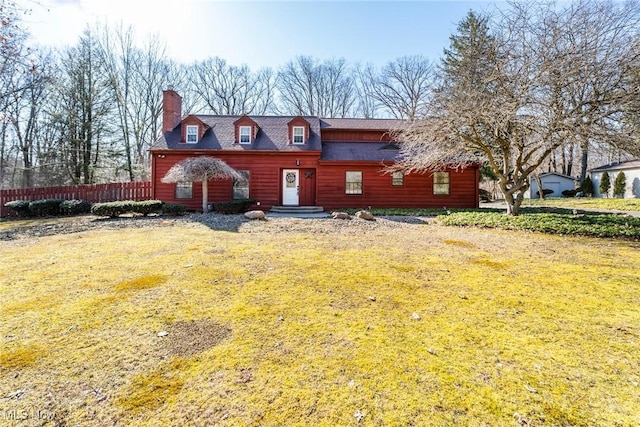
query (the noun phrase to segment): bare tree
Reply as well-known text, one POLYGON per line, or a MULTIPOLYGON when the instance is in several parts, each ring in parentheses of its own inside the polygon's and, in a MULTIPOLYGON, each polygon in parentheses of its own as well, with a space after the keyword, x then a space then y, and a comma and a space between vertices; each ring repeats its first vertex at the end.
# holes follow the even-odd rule
POLYGON ((412 121, 425 114, 428 101, 433 88, 435 74, 433 65, 429 59, 420 55, 401 57, 386 64, 377 76, 372 70, 366 70, 368 77, 372 83, 368 95, 380 104, 389 114, 398 119, 405 119, 412 121))
POLYGON ((52 117, 59 129, 59 148, 66 160, 66 168, 73 183, 91 184, 98 180, 97 171, 109 157, 115 157, 115 153, 109 152, 110 144, 113 140, 109 137, 112 133, 108 126, 108 117, 114 105, 108 90, 108 82, 104 77, 104 68, 99 55, 94 33, 88 28, 81 36, 77 44, 64 52, 60 60, 61 75, 56 85, 55 106, 52 117))
POLYGON ((637 2, 633 1, 617 4, 612 2, 579 0, 569 6, 557 18, 557 26, 563 29, 555 35, 551 48, 555 50, 555 55, 571 59, 562 61, 563 68, 559 70, 563 77, 563 86, 557 89, 562 92, 562 100, 565 109, 575 116, 575 135, 569 140, 580 148, 580 179, 584 181, 589 163, 589 154, 592 148, 612 147, 629 148, 630 133, 621 127, 623 123, 620 119, 631 103, 638 95, 637 88, 628 87, 626 83, 629 79, 630 68, 638 64, 640 52, 637 38, 640 21, 640 8, 637 2))
POLYGON ((25 74, 15 83, 22 89, 14 94, 14 101, 6 111, 10 116, 14 141, 14 147, 19 153, 21 174, 20 187, 31 187, 35 186, 41 153, 39 147, 42 127, 45 126, 43 106, 46 99, 50 84, 45 75, 46 71, 42 66, 38 72, 25 74))
POLYGON ((356 115, 365 118, 375 118, 380 107, 380 103, 375 98, 372 94, 374 91, 375 77, 376 75, 374 66, 372 64, 362 65, 358 64, 355 69, 356 95, 356 115))
POLYGON ((187 158, 171 167, 162 180, 163 183, 170 183, 194 181, 201 181, 203 197, 202 204, 203 212, 207 212, 208 200, 208 180, 238 179, 244 179, 244 177, 226 163, 218 158, 207 156, 187 158))
POLYGON ((24 28, 20 16, 26 12, 15 1, 9 0, 0 0, 0 102, 5 102, 7 98, 12 96, 18 93, 32 83, 34 79, 22 79, 22 85, 11 84, 16 82, 16 76, 28 74, 37 75, 36 71, 37 65, 32 51, 26 44, 29 34, 25 27, 24 28))
MULTIPOLYGON (((525 192, 529 186, 529 177, 547 161, 551 154, 577 135, 588 139, 621 138, 621 113, 628 99, 639 94, 623 90, 622 84, 624 80, 622 60, 638 61, 637 56, 623 54, 624 50, 613 49, 592 51, 593 44, 563 44, 558 41, 572 32, 572 17, 597 13, 590 5, 596 2, 576 2, 567 7, 514 3, 493 22, 494 30, 489 30, 488 19, 472 13, 459 25, 457 34, 452 37, 452 49, 444 54, 442 81, 430 107, 428 117, 412 125, 403 134, 402 154, 405 159, 397 166, 409 170, 436 170, 444 165, 464 167, 471 161, 484 160, 493 169, 506 202, 508 214, 517 215, 525 192), (573 107, 566 103, 568 90, 575 79, 587 79, 597 88, 573 107), (594 59, 603 63, 592 67, 594 59)), ((593 39, 599 39, 601 28, 582 19, 593 39)), ((637 3, 612 4, 612 6, 637 11, 637 3)), ((637 32, 619 34, 622 43, 629 43, 637 32)), ((627 14, 633 23, 635 15, 627 14)))
POLYGON ((277 78, 277 87, 280 97, 280 111, 285 114, 310 115, 324 117, 346 117, 350 115, 355 104, 356 88, 353 76, 344 58, 327 60, 322 62, 308 56, 298 56, 280 69, 277 78))
POLYGON ((114 100, 116 117, 116 128, 122 139, 124 155, 124 168, 130 181, 148 177, 148 149, 158 135, 161 106, 161 91, 171 83, 172 68, 165 54, 165 47, 156 37, 148 38, 142 47, 137 47, 135 43, 135 34, 132 28, 117 27, 113 29, 105 26, 97 30, 98 53, 114 100))
POLYGON ((43 88, 45 77, 40 64, 39 52, 34 51, 27 46, 29 34, 21 19, 21 15, 27 12, 19 4, 11 0, 0 0, 0 185, 7 183, 13 185, 29 185, 33 183, 33 168, 34 158, 32 149, 38 105, 30 105, 28 124, 22 122, 29 102, 26 98, 39 104, 38 93, 43 88), (18 167, 22 170, 21 178, 16 181, 15 176, 18 167))
POLYGON ((191 65, 188 76, 191 84, 191 89, 197 99, 203 103, 213 114, 234 115, 248 114, 261 115, 273 110, 274 78, 272 70, 268 68, 262 69, 255 73, 251 71, 247 65, 237 66, 230 65, 223 59, 216 57, 191 65))

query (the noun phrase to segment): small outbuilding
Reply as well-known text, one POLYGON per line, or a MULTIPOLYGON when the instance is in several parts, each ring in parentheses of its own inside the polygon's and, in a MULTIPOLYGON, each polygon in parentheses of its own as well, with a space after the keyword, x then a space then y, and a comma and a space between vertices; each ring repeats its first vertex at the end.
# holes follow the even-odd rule
MULTIPOLYGON (((546 173, 543 173, 539 175, 543 190, 552 190, 553 192, 545 195, 545 197, 563 197, 562 192, 566 190, 574 190, 577 185, 577 179, 573 177, 555 172, 550 172, 546 173)), ((529 192, 530 198, 540 198, 537 180, 532 176, 530 179, 530 187, 529 192)))
POLYGON ((640 198, 640 159, 618 162, 602 166, 589 170, 589 171, 594 188, 594 197, 603 197, 599 190, 602 176, 606 171, 609 175, 612 190, 609 193, 611 196, 614 183, 617 176, 620 172, 624 172, 626 180, 625 191, 622 198, 640 198))

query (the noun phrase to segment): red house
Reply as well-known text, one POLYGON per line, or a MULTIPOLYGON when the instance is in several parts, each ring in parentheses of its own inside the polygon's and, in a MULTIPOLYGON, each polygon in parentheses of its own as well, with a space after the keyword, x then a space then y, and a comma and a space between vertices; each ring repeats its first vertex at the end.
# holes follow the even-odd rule
POLYGON ((201 184, 196 182, 165 184, 160 181, 174 164, 188 157, 207 155, 219 158, 244 175, 246 180, 213 182, 209 187, 208 198, 212 203, 250 197, 260 204, 261 209, 268 209, 274 206, 320 206, 327 210, 343 208, 406 208, 479 207, 479 171, 477 165, 458 170, 445 168, 440 172, 419 174, 387 173, 384 168, 396 160, 399 150, 388 132, 402 125, 402 121, 382 119, 321 119, 317 117, 189 115, 183 118, 181 114, 181 97, 171 89, 163 92, 163 134, 151 148, 153 197, 171 203, 181 203, 194 210, 201 209, 202 191, 201 184))

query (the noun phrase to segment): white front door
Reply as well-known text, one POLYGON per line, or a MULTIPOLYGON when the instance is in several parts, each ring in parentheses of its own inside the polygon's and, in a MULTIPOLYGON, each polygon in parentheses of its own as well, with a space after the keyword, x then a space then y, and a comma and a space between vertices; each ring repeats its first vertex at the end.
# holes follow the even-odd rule
POLYGON ((283 205, 299 205, 299 170, 295 169, 288 169, 283 171, 283 177, 282 181, 283 185, 283 205))

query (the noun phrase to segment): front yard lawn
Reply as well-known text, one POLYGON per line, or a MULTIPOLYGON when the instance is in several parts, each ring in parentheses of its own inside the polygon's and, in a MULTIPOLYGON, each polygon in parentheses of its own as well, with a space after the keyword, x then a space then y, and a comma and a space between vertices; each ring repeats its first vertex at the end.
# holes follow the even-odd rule
POLYGON ((0 241, 1 281, 0 411, 4 414, 26 414, 24 425, 43 425, 36 415, 59 425, 307 425, 311 426, 478 425, 581 425, 625 426, 640 425, 640 245, 634 242, 416 224, 396 228, 377 225, 369 230, 311 232, 305 220, 274 219, 232 232, 218 231, 197 223, 118 230, 103 229, 63 235, 0 241), (281 229, 266 226, 283 220, 281 229))
POLYGON ((624 211, 640 211, 640 198, 629 198, 625 199, 615 198, 571 197, 567 198, 548 198, 543 200, 539 199, 527 199, 523 202, 523 206, 541 207, 542 206, 554 206, 567 208, 611 210, 624 211))

